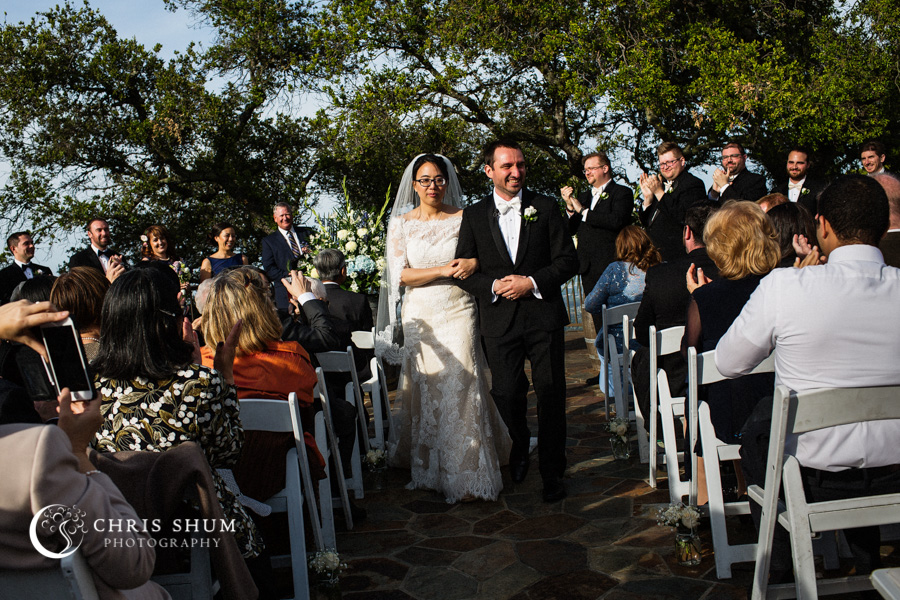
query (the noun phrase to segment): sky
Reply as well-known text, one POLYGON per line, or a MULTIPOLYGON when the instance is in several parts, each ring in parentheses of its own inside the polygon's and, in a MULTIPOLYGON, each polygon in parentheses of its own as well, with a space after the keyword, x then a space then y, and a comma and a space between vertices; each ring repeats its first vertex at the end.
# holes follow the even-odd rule
MULTIPOLYGON (((173 12, 166 10, 163 0, 90 0, 89 5, 100 12, 115 28, 120 37, 133 38, 150 49, 157 43, 162 44, 161 58, 170 58, 176 50, 184 50, 192 40, 205 45, 211 40, 211 31, 199 27, 195 18, 183 9, 173 12)), ((68 261, 68 247, 86 245, 87 239, 85 232, 80 231, 65 239, 56 240, 53 249, 38 240, 34 262, 50 267, 57 274, 61 264, 68 261)), ((13 24, 27 22, 39 12, 43 12, 63 3, 63 0, 4 0, 0 9, 5 23, 13 24)), ((8 167, 0 162, 0 185, 4 184, 8 174, 8 167)), ((80 0, 72 3, 80 7, 80 0)), ((6 239, 4 233, 0 238, 6 239)))

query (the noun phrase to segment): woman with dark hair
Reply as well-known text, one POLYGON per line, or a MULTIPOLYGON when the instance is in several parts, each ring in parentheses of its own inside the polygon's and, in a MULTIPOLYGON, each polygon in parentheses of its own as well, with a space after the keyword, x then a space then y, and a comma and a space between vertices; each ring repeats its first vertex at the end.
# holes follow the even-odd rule
POLYGON ((23 299, 36 303, 46 301, 50 299, 50 293, 56 279, 53 275, 36 275, 35 276, 22 282, 15 287, 11 294, 10 301, 17 301, 23 299))
POLYGON ((194 346, 182 339, 183 320, 177 298, 178 288, 176 281, 159 268, 128 270, 112 284, 103 303, 99 352, 92 365, 96 372, 94 384, 102 403, 103 422, 96 436, 95 448, 102 452, 136 450, 161 452, 182 442, 195 441, 201 446, 211 467, 219 499, 226 516, 236 522, 235 536, 245 558, 257 557, 263 549, 263 543, 250 517, 216 471, 220 468, 231 468, 238 460, 244 439, 233 375, 234 340, 239 334, 239 323, 216 351, 215 370, 201 365, 194 346))
POLYGON ((398 189, 388 229, 386 262, 377 320, 376 354, 402 366, 397 398, 400 408, 387 444, 390 464, 411 470, 410 488, 428 488, 442 493, 448 503, 478 499, 495 500, 502 489, 500 465, 508 459, 512 440, 490 395, 486 374, 487 367, 479 339, 474 298, 454 284, 454 276, 466 277, 477 269, 476 259, 454 259, 462 216, 462 194, 452 163, 441 155, 423 154, 408 164, 398 189))
POLYGON ((793 267, 797 254, 793 244, 795 236, 803 236, 808 240, 816 240, 816 225, 814 217, 804 206, 798 203, 785 203, 770 208, 766 213, 772 223, 779 239, 781 258, 778 267, 793 267))
MULTIPOLYGON (((609 264, 592 290, 584 300, 584 307, 588 312, 598 315, 602 314, 602 306, 613 307, 640 301, 643 294, 647 269, 661 262, 661 257, 648 234, 641 228, 631 225, 622 229, 617 236, 615 243, 617 260, 609 264)), ((621 324, 609 326, 609 333, 615 336, 617 351, 621 354, 624 340, 621 324)), ((598 331, 595 343, 599 356, 603 357, 602 331, 598 331)), ((613 385, 611 379, 607 388, 609 396, 613 396, 613 385)))
POLYGON ((73 321, 80 334, 88 361, 93 361, 99 351, 100 328, 102 305, 110 284, 99 270, 91 267, 74 267, 68 272, 61 275, 53 285, 50 295, 50 300, 58 310, 68 310, 73 321))
POLYGON ((229 223, 225 222, 218 222, 212 229, 208 236, 210 243, 217 246, 217 251, 202 261, 200 271, 200 282, 217 275, 225 269, 236 266, 247 265, 249 261, 245 255, 235 253, 234 249, 237 243, 236 229, 229 223))
MULTIPOLYGON (((763 277, 778 266, 780 254, 778 237, 769 219, 757 204, 747 201, 728 201, 710 217, 705 226, 703 237, 709 256, 719 269, 719 278, 712 282, 691 264, 686 276, 688 290, 691 294, 684 337, 682 341, 682 354, 686 359, 688 347, 695 347, 699 353, 715 349, 718 342, 741 312, 744 305, 763 277)), ((766 395, 771 396, 774 388, 774 374, 757 374, 723 381, 705 386, 703 399, 709 406, 711 419, 717 438, 727 443, 739 443, 737 436, 757 402, 766 395)), ((698 469, 699 491, 698 504, 705 504, 707 500, 704 469, 701 461, 698 469)), ((701 447, 698 436, 697 450, 699 455, 701 447)))

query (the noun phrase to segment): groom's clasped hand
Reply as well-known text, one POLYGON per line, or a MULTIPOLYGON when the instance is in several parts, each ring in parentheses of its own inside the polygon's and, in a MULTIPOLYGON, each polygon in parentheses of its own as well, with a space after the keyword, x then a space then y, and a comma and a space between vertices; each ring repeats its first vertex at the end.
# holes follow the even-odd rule
POLYGON ((507 299, 511 300, 515 300, 531 294, 533 290, 533 286, 530 278, 521 275, 511 274, 497 280, 494 286, 494 293, 507 299))

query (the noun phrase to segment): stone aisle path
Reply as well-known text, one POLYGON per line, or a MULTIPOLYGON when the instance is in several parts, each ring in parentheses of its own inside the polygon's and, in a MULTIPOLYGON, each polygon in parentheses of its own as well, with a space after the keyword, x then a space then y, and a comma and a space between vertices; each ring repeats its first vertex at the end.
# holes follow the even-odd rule
MULTIPOLYGON (((628 461, 616 461, 611 457, 609 434, 603 431, 605 420, 602 397, 596 385, 590 388, 583 383, 591 373, 580 331, 567 335, 568 443, 567 500, 553 504, 543 504, 535 456, 525 483, 513 485, 504 467, 504 490, 498 501, 448 505, 437 493, 405 490, 408 472, 388 469, 381 489, 373 489, 374 480, 367 480, 366 497, 358 502, 368 510, 368 518, 351 531, 338 533, 338 549, 349 565, 341 580, 344 599, 430 599, 619 600, 644 598, 706 600, 743 598, 752 573, 752 564, 736 565, 733 580, 716 580, 709 527, 701 528, 704 555, 700 567, 679 567, 674 561, 674 531, 656 525, 655 511, 669 501, 664 477, 657 491, 646 484, 647 468, 634 456, 628 461)), ((752 527, 734 520, 736 535, 753 537, 752 527)), ((532 397, 531 421, 535 419, 532 397)))

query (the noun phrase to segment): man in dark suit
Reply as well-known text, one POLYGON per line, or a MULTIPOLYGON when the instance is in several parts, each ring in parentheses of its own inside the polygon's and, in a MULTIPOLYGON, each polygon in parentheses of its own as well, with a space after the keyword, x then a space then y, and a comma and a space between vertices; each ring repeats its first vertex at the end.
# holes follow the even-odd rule
POLYGON ((595 152, 583 156, 584 173, 591 188, 575 197, 571 187, 562 188, 561 193, 566 205, 569 218, 569 233, 578 237, 577 251, 579 262, 579 271, 585 296, 589 294, 607 266, 616 259, 615 250, 615 240, 618 234, 630 221, 633 205, 633 194, 631 189, 613 182, 610 162, 605 153, 595 152))
POLYGON ((722 149, 722 168, 715 170, 713 174, 713 184, 708 193, 709 200, 723 202, 729 200, 747 200, 755 202, 767 194, 767 189, 765 177, 751 172, 746 169, 746 153, 742 145, 736 142, 731 142, 722 149))
POLYGON ((281 201, 274 206, 273 217, 277 227, 275 232, 265 237, 262 241, 262 263, 269 278, 275 285, 275 301, 278 308, 282 310, 288 310, 289 304, 289 296, 282 283, 281 279, 289 276, 288 263, 293 261, 308 253, 308 240, 309 234, 307 229, 294 227, 291 206, 281 201))
POLYGON ((685 211, 698 202, 704 201, 706 197, 705 187, 703 181, 686 171, 686 162, 679 146, 673 142, 665 142, 657 148, 661 175, 649 175, 643 172, 639 179, 643 200, 640 216, 641 222, 665 261, 669 261, 684 255, 682 236, 685 211))
MULTIPOLYGON (((690 297, 686 285, 686 274, 691 264, 702 270, 705 275, 711 278, 718 277, 718 268, 708 256, 702 235, 706 222, 711 214, 717 209, 717 205, 708 201, 699 203, 687 210, 683 232, 683 244, 687 254, 673 261, 658 264, 648 269, 645 279, 645 287, 640 306, 634 322, 636 340, 641 346, 636 352, 632 362, 634 384, 642 414, 649 419, 650 409, 649 329, 652 324, 660 331, 670 327, 685 325, 690 297)), ((683 395, 686 385, 687 365, 679 352, 659 358, 659 368, 665 368, 670 389, 674 397, 683 395)))
POLYGON ((825 182, 810 176, 807 171, 811 165, 808 151, 804 148, 794 147, 789 152, 787 163, 788 181, 773 189, 773 193, 780 193, 784 195, 792 202, 797 202, 809 211, 814 217, 817 213, 816 199, 825 186, 825 182))
POLYGON ((74 254, 69 261, 69 269, 83 265, 101 270, 111 282, 126 268, 122 256, 111 249, 111 238, 109 226, 106 220, 97 216, 88 222, 87 231, 90 242, 90 246, 74 254))
POLYGON ((13 263, 0 271, 0 304, 4 304, 10 301, 10 297, 13 291, 20 283, 37 275, 52 275, 52 271, 47 267, 32 262, 35 252, 34 242, 30 232, 14 232, 8 237, 7 246, 13 257, 13 263))
POLYGON ((886 192, 889 203, 889 228, 878 245, 883 255, 886 264, 893 267, 900 267, 900 179, 890 173, 883 173, 875 176, 876 181, 880 183, 886 192))
POLYGON ((526 356, 531 363, 532 379, 538 401, 539 468, 543 481, 543 500, 554 503, 567 495, 562 479, 566 466, 566 434, 564 352, 564 326, 569 322, 560 287, 578 271, 577 254, 555 200, 523 188, 526 169, 524 154, 515 141, 499 140, 486 145, 484 152, 485 173, 495 185, 492 195, 464 210, 456 253, 457 258, 476 258, 480 261, 479 270, 467 278, 459 278, 459 285, 478 299, 480 327, 488 362, 493 375, 491 393, 498 410, 509 430, 513 444, 510 456, 512 478, 516 483, 524 480, 528 470, 530 434, 526 419, 528 382, 524 369, 526 356))

